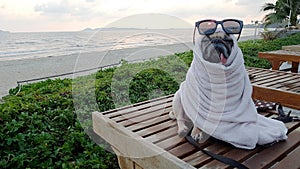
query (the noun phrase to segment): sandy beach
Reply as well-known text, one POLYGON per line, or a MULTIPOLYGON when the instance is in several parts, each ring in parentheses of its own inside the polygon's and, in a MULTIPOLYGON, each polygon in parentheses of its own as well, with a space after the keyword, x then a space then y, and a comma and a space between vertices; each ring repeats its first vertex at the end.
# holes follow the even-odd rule
MULTIPOLYGON (((192 43, 183 43, 181 44, 165 45, 157 46, 153 46, 134 48, 119 49, 117 50, 112 49, 107 51, 84 53, 84 52, 76 54, 62 56, 31 59, 16 60, 8 61, 0 61, 0 78, 2 79, 0 83, 0 97, 6 96, 11 88, 17 87, 17 81, 21 81, 50 76, 78 71, 107 65, 117 63, 122 59, 129 61, 142 60, 172 54, 178 52, 183 52, 188 50, 192 48, 192 43)), ((72 78, 72 75, 69 75, 64 77, 72 78)), ((80 75, 84 75, 91 72, 83 73, 80 75)))
MULTIPOLYGON (((189 50, 193 48, 193 43, 181 43, 179 44, 166 45, 154 46, 149 46, 134 48, 118 49, 114 50, 113 47, 111 50, 96 52, 85 53, 83 50, 82 53, 61 56, 49 57, 30 59, 14 60, 6 61, 0 61, 0 78, 2 79, 0 83, 0 96, 1 98, 9 93, 9 89, 17 87, 17 81, 23 81, 38 78, 40 78, 62 74, 69 73, 76 71, 84 70, 112 64, 119 63, 122 58, 128 61, 143 60, 160 56, 164 56, 169 55, 174 53, 183 52, 189 50)), ((253 39, 253 35, 249 37, 241 37, 240 41, 248 40, 253 39)), ((61 78, 72 78, 72 75, 58 77, 61 78)), ((85 75, 92 72, 91 70, 90 72, 82 73, 79 75, 85 75)))

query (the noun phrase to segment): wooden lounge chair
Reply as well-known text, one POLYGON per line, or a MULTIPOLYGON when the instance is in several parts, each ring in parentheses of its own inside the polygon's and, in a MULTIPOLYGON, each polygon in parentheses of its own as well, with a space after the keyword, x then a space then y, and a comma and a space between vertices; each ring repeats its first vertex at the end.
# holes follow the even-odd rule
MULTIPOLYGON (((122 169, 159 169, 204 168, 228 168, 228 166, 215 160, 199 151, 184 139, 177 136, 177 126, 176 121, 170 119, 168 114, 172 107, 172 103, 173 95, 167 96, 147 101, 104 112, 93 112, 92 116, 93 120, 93 126, 95 133, 110 143, 112 147, 118 156, 119 164, 122 169)), ((300 154, 300 121, 294 122, 286 123, 289 132, 287 141, 277 143, 270 147, 264 147, 258 146, 253 150, 246 150, 235 148, 228 144, 214 140, 210 140, 202 144, 203 148, 210 151, 236 160, 250 168, 287 168, 291 169, 296 168, 300 168, 300 162, 298 158, 300 154)), ((296 96, 298 102, 284 102, 284 104, 291 106, 295 108, 299 108, 299 96, 300 84, 298 80, 298 86, 285 86, 285 81, 280 85, 273 84, 271 78, 277 78, 276 73, 287 78, 293 78, 288 76, 284 76, 286 72, 272 71, 262 69, 248 68, 248 72, 254 75, 253 83, 254 87, 254 97, 258 97, 269 98, 261 96, 269 93, 269 97, 279 96, 276 94, 285 94, 285 98, 296 96), (279 93, 272 95, 273 90, 279 93), (277 88, 268 88, 273 85, 277 88), (296 88, 298 92, 292 91, 296 88)), ((271 118, 277 116, 275 111, 262 112, 263 115, 271 118)), ((280 100, 282 99, 276 98, 274 100, 280 100)))

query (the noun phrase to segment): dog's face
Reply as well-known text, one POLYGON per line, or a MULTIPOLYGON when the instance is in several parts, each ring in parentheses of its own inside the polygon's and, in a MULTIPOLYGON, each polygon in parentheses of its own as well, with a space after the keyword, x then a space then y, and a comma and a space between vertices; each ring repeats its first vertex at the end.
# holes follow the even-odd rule
POLYGON ((231 53, 233 45, 233 40, 229 35, 222 31, 217 31, 213 34, 204 36, 201 42, 200 48, 203 54, 203 58, 207 61, 211 62, 212 63, 217 63, 225 65, 231 53))

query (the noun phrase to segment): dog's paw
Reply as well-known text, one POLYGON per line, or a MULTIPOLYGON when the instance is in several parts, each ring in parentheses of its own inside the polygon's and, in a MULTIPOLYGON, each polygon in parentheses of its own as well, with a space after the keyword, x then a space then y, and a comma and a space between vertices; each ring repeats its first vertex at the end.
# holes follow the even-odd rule
POLYGON ((193 139, 199 143, 202 143, 206 141, 206 139, 207 141, 210 136, 207 134, 203 132, 200 132, 200 133, 193 135, 192 136, 193 139))
POLYGON ((189 132, 189 128, 187 126, 183 125, 182 126, 178 126, 178 135, 181 137, 185 137, 188 133, 189 132))
POLYGON ((173 111, 171 111, 169 112, 169 116, 172 120, 176 120, 176 119, 175 115, 173 111))
POLYGON ((202 137, 202 132, 194 135, 192 135, 192 137, 193 139, 198 142, 200 140, 202 140, 203 136, 202 137))

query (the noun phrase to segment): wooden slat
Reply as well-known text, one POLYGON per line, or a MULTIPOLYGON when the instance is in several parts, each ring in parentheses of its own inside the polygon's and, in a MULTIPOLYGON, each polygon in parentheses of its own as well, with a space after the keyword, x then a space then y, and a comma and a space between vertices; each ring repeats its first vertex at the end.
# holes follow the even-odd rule
MULTIPOLYGON (((222 155, 224 155, 224 156, 235 160, 241 162, 245 161, 245 160, 250 158, 254 155, 262 151, 262 147, 258 147, 252 150, 238 149, 232 149, 228 152, 222 155)), ((228 168, 229 166, 216 160, 214 160, 204 166, 202 167, 207 168, 215 168, 213 167, 220 168, 228 168)))
MULTIPOLYGON (((227 148, 230 150, 224 154, 223 155, 229 158, 234 159, 238 161, 242 162, 250 158, 254 155, 262 151, 263 149, 263 147, 259 146, 253 150, 236 149, 225 145, 223 145, 223 148, 227 148)), ((227 168, 228 166, 222 163, 215 160, 214 160, 209 163, 203 166, 205 168, 227 168)), ((299 122, 291 122, 293 123, 289 123, 286 125, 290 132, 294 131, 300 124, 299 122)), ((275 117, 277 117, 278 116, 272 113, 266 113, 265 116, 270 116, 270 118, 275 117)), ((217 152, 212 151, 212 152, 217 153, 217 152)))
POLYGON ((265 71, 263 72, 262 72, 258 74, 252 74, 255 76, 253 80, 252 79, 252 83, 255 83, 260 81, 267 80, 270 78, 277 77, 278 75, 278 73, 277 72, 273 72, 265 71))
POLYGON ((182 158, 189 155, 194 153, 194 152, 198 151, 197 148, 194 147, 194 146, 187 142, 185 142, 185 143, 175 147, 174 148, 169 150, 168 152, 174 155, 179 158, 182 158))
MULTIPOLYGON (((202 155, 198 156, 190 161, 187 162, 196 168, 203 167, 210 162, 214 160, 214 159, 206 155, 201 152, 200 154, 202 155)), ((231 149, 232 149, 232 146, 225 145, 218 143, 214 143, 206 148, 206 150, 210 151, 216 154, 220 154, 221 155, 225 153, 231 149)))
POLYGON ((172 98, 172 95, 167 95, 169 96, 165 96, 158 98, 154 98, 156 99, 149 100, 142 102, 137 103, 132 105, 129 105, 114 109, 103 112, 101 113, 104 115, 110 114, 118 111, 120 112, 124 110, 127 110, 127 112, 130 108, 140 106, 147 106, 148 103, 150 103, 164 101, 168 98, 172 98))
MULTIPOLYGON (((296 77, 290 76, 281 76, 281 78, 277 80, 275 80, 266 84, 263 84, 263 86, 274 88, 278 88, 275 86, 282 86, 282 84, 291 80, 294 80, 292 79, 296 77)), ((259 85, 258 82, 257 85, 259 85)))
POLYGON ((285 157, 282 161, 273 167, 271 168, 274 169, 299 169, 300 167, 300 163, 297 161, 299 161, 300 153, 300 147, 297 148, 285 157))
POLYGON ((294 149, 300 144, 300 139, 299 141, 300 136, 300 132, 292 132, 289 136, 289 140, 284 142, 280 142, 278 143, 273 145, 273 146, 266 149, 260 153, 255 155, 248 160, 243 163, 244 164, 250 168, 268 168, 270 167, 278 161, 279 161, 283 158, 290 152, 294 149))
MULTIPOLYGON (((190 155, 183 158, 182 160, 185 161, 190 164, 194 166, 198 164, 199 162, 202 163, 203 163, 203 159, 207 161, 207 160, 211 160, 209 161, 213 160, 211 159, 206 155, 200 151, 198 151, 190 155)), ((221 148, 223 148, 223 146, 218 145, 214 145, 216 146, 210 147, 210 151, 212 151, 216 153, 220 153, 218 152, 217 151, 221 148)), ((204 145, 202 144, 200 145, 204 148, 206 148, 212 145, 214 143, 210 142, 208 142, 204 145)))
POLYGON ((246 69, 249 74, 258 75, 262 73, 263 72, 265 71, 262 69, 258 69, 250 67, 246 68, 246 69))
POLYGON ((170 126, 171 124, 174 125, 175 125, 175 122, 171 120, 168 113, 167 114, 163 113, 165 114, 154 119, 149 119, 140 123, 135 124, 128 127, 126 128, 136 133, 140 133, 141 134, 148 132, 155 132, 155 130, 155 129, 159 128, 157 127, 156 126, 164 124, 166 122, 168 122, 170 126), (144 133, 141 133, 141 132, 142 131, 144 133), (154 131, 152 131, 153 129, 154 131))
POLYGON ((300 86, 298 87, 294 87, 287 91, 296 92, 294 93, 299 93, 300 95, 300 86))
POLYGON ((135 111, 130 113, 120 114, 120 116, 114 117, 110 119, 112 119, 118 123, 123 121, 126 120, 135 118, 140 116, 145 115, 151 112, 158 112, 162 113, 166 110, 164 109, 171 107, 172 102, 168 102, 164 104, 161 104, 153 106, 138 110, 139 111, 135 111))
POLYGON ((177 127, 169 127, 171 128, 166 129, 168 130, 162 131, 154 135, 149 136, 145 138, 147 140, 154 143, 160 142, 169 138, 173 136, 177 135, 177 127))
POLYGON ((300 82, 300 78, 298 77, 295 77, 288 79, 284 81, 274 85, 271 87, 278 88, 281 90, 292 90, 294 88, 299 87, 300 82))
POLYGON ((168 111, 164 111, 165 109, 164 107, 163 109, 159 109, 158 112, 161 112, 161 114, 154 111, 152 112, 147 113, 149 114, 144 114, 140 116, 135 117, 125 121, 122 121, 118 124, 121 124, 126 127, 136 124, 141 123, 145 121, 151 120, 153 121, 160 117, 161 116, 163 116, 169 113, 168 111))
POLYGON ((182 138, 177 135, 174 136, 160 142, 159 142, 155 144, 165 150, 169 150, 184 143, 185 142, 186 142, 185 138, 182 138))
POLYGON ((156 134, 160 132, 168 129, 177 126, 177 125, 176 121, 169 120, 164 122, 163 122, 156 125, 154 125, 150 127, 148 127, 142 130, 136 131, 136 133, 143 137, 147 137, 151 135, 156 134))
POLYGON ((163 104, 172 100, 173 96, 174 95, 169 95, 167 96, 155 99, 142 102, 131 105, 126 106, 116 109, 111 110, 104 112, 103 111, 103 116, 104 115, 109 118, 117 117, 118 116, 123 115, 137 111, 147 108, 150 108, 157 105, 163 104))
POLYGON ((265 80, 261 80, 256 82, 253 82, 253 84, 267 86, 267 85, 276 84, 276 82, 286 78, 293 77, 291 76, 287 74, 288 75, 283 75, 279 76, 277 75, 274 77, 266 77, 266 78, 265 80))
POLYGON ((300 126, 300 122, 298 121, 294 121, 296 122, 290 122, 285 124, 285 125, 288 129, 288 133, 290 133, 297 130, 300 126))

